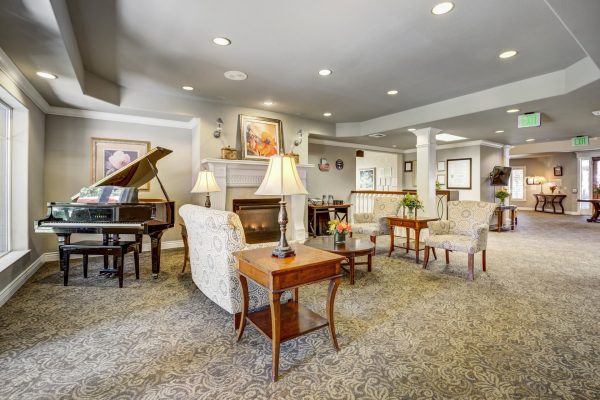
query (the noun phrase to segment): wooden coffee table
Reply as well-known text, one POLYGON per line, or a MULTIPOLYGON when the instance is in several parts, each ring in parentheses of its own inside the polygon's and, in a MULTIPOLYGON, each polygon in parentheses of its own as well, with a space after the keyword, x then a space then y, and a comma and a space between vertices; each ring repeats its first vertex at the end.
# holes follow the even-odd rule
MULTIPOLYGON (((436 221, 440 218, 416 217, 411 217, 392 216, 387 217, 390 234, 390 245, 388 255, 389 258, 394 249, 397 248, 405 249, 407 254, 411 250, 415 250, 416 263, 419 264, 419 252, 423 249, 420 249, 420 231, 425 228, 427 228, 427 223, 431 221, 436 221), (394 227, 402 227, 406 228, 406 246, 398 246, 394 244, 395 235, 394 234, 394 227), (410 242, 411 244, 410 235, 410 229, 414 229, 415 233, 414 247, 411 249, 410 242)), ((433 251, 434 257, 437 259, 434 249, 433 251)))
POLYGON ((346 257, 348 259, 348 263, 343 265, 348 267, 348 271, 344 268, 350 277, 350 284, 353 285, 355 277, 355 265, 367 265, 368 272, 371 272, 372 266, 372 257, 375 253, 375 246, 370 240, 353 238, 347 238, 344 244, 335 244, 334 241, 333 236, 321 236, 309 240, 305 242, 305 245, 311 247, 326 251, 346 257), (367 255, 367 262, 356 262, 354 258, 367 255))

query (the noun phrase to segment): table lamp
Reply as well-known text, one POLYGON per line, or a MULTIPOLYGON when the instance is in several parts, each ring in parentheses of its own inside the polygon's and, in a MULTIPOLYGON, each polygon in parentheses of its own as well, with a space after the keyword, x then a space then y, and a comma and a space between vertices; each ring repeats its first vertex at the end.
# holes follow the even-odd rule
POLYGON ((217 184, 213 172, 205 170, 199 172, 196 182, 190 193, 206 193, 205 208, 211 208, 210 195, 211 192, 217 192, 221 191, 220 187, 217 184))
POLYGON ((278 244, 272 252, 273 257, 284 258, 294 256, 295 252, 289 245, 286 238, 286 228, 288 220, 286 206, 285 195, 308 194, 298 174, 294 157, 290 155, 275 155, 270 158, 268 168, 265 176, 255 195, 274 195, 281 196, 278 220, 280 227, 280 239, 278 244))

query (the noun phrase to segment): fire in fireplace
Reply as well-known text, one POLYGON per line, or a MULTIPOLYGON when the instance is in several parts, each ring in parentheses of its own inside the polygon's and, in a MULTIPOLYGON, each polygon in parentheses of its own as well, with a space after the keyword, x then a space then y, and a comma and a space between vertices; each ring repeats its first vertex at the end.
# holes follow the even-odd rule
POLYGON ((276 242, 279 240, 280 234, 278 221, 279 205, 280 198, 267 198, 265 199, 233 199, 233 211, 238 214, 243 226, 246 238, 246 242, 251 244, 255 243, 276 242))

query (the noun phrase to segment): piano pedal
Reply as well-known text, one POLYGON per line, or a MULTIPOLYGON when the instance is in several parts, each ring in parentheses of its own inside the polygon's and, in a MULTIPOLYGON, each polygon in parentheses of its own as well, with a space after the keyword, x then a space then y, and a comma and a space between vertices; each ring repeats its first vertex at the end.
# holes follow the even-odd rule
POLYGON ((153 279, 157 279, 158 277, 158 273, 152 273, 152 275, 153 279))

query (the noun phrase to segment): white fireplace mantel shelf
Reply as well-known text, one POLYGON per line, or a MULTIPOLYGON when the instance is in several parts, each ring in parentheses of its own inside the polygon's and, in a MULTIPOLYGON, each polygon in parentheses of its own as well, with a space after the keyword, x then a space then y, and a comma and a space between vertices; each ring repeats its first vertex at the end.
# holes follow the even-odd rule
MULTIPOLYGON (((246 160, 230 160, 210 158, 206 158, 201 161, 202 167, 213 172, 217 183, 221 189, 221 192, 211 193, 212 207, 221 210, 226 210, 226 201, 228 188, 244 187, 256 187, 260 186, 266 172, 268 165, 268 161, 246 160)), ((291 216, 290 223, 292 230, 292 237, 296 240, 304 240, 306 236, 306 232, 304 224, 304 219, 306 200, 304 195, 292 195, 288 204, 288 215, 291 216)), ((315 166, 312 164, 297 164, 298 175, 306 187, 307 169, 315 166)))

